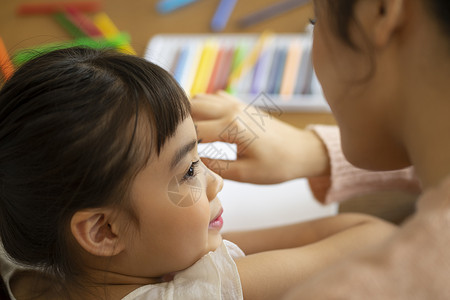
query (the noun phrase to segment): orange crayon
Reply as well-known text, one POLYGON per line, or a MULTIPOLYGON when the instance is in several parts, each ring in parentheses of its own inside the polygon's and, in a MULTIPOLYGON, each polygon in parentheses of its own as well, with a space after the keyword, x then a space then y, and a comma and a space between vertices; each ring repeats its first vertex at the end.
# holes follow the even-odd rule
POLYGON ((0 38, 0 67, 1 71, 3 74, 5 79, 7 80, 13 75, 14 71, 14 67, 10 59, 8 52, 4 43, 1 37, 0 38))

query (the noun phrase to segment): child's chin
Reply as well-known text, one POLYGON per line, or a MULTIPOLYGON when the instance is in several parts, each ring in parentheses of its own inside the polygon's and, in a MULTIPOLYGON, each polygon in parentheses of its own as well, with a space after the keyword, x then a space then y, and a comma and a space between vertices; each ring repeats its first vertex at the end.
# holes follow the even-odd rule
POLYGON ((222 234, 218 233, 213 235, 210 234, 209 245, 209 251, 215 251, 221 244, 223 240, 221 235, 222 234))

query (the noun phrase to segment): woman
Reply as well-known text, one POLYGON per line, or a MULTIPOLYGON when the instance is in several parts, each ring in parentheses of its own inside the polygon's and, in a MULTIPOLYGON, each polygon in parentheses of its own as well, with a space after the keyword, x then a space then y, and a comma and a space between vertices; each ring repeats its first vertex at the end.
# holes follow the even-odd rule
MULTIPOLYGON (((375 189, 394 179, 409 190, 416 189, 412 175, 414 171, 424 192, 418 201, 416 214, 404 224, 398 234, 377 247, 330 269, 291 292, 286 299, 448 299, 450 295, 448 287, 450 256, 448 249, 450 245, 450 137, 450 84, 450 1, 439 0, 315 0, 314 4, 317 21, 314 32, 313 62, 325 95, 340 128, 340 139, 345 157, 353 166, 372 171, 390 171, 412 166, 415 170, 407 169, 385 173, 342 172, 336 140, 339 133, 330 128, 316 127, 311 131, 298 130, 272 119, 259 134, 258 139, 239 151, 239 160, 223 169, 221 175, 227 178, 262 183, 272 183, 300 177, 325 176, 331 174, 329 184, 322 190, 317 184, 317 178, 313 178, 315 192, 330 201, 341 200, 356 190, 366 189, 373 182, 375 189), (348 180, 343 184, 341 174, 359 174, 348 180)), ((223 95, 197 97, 193 102, 193 114, 197 122, 199 137, 205 141, 217 139, 228 140, 226 135, 219 135, 227 122, 246 115, 234 101, 227 101, 223 95)), ((215 161, 208 161, 209 165, 222 163, 215 161)))

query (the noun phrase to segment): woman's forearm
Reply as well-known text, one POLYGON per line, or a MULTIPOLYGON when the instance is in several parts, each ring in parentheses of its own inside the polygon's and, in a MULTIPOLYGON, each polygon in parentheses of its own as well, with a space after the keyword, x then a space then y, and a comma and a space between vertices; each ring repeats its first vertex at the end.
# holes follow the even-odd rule
POLYGON ((266 251, 299 247, 314 243, 356 226, 368 224, 374 224, 377 226, 385 226, 392 227, 390 224, 370 216, 359 214, 338 214, 340 215, 290 225, 258 230, 241 231, 224 233, 222 237, 235 243, 247 254, 251 254, 266 251))
MULTIPOLYGON (((317 272, 322 270, 333 264, 349 257, 354 253, 379 244, 390 236, 395 232, 395 227, 387 223, 373 219, 358 223, 317 242, 300 247, 288 249, 267 251, 246 256, 235 261, 239 271, 245 299, 256 299, 260 300, 269 299, 280 299, 281 295, 288 289, 297 285, 317 272)), ((299 231, 298 235, 303 234, 299 231)))

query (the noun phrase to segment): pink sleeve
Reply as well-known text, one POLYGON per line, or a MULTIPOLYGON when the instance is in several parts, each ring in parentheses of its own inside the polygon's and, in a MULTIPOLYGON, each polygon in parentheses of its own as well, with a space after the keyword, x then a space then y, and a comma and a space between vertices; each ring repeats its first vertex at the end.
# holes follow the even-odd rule
POLYGON ((384 171, 380 172, 370 171, 358 168, 350 164, 345 158, 341 149, 340 135, 338 127, 334 126, 316 125, 308 127, 312 130, 322 139, 327 148, 329 154, 331 166, 331 176, 309 178, 309 182, 313 193, 318 200, 323 203, 341 202, 347 199, 377 191, 396 190, 400 190, 412 193, 420 193, 421 189, 420 184, 416 176, 412 167, 394 171, 384 171))

